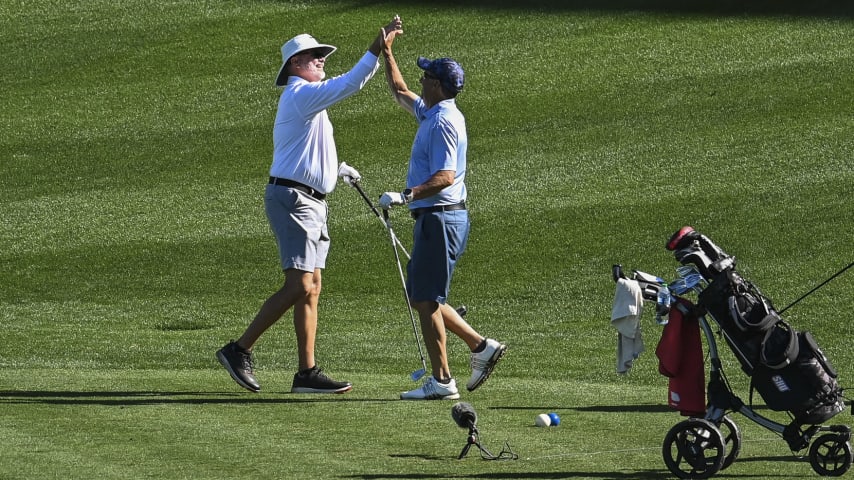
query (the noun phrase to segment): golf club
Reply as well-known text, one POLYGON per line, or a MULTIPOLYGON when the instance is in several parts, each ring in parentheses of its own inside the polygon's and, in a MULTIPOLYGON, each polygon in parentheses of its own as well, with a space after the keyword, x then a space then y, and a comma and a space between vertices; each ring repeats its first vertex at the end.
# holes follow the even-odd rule
MULTIPOLYGON (((358 180, 354 180, 351 185, 357 190, 368 206, 388 231, 388 225, 381 215, 378 210, 362 188, 358 180)), ((391 234, 396 245, 404 254, 407 258, 411 260, 411 256, 399 239, 392 230, 391 234)), ((461 305, 455 308, 456 312, 462 317, 465 317, 467 313, 467 306, 461 305)))
MULTIPOLYGON (((413 381, 417 381, 425 375, 427 370, 417 326, 411 306, 399 255, 398 248, 403 251, 407 258, 411 260, 410 255, 404 246, 394 232, 389 221, 388 210, 384 209, 382 215, 362 188, 358 179, 348 183, 358 191, 360 195, 371 210, 385 227, 392 241, 392 244, 405 299, 409 313, 417 346, 422 364, 422 368, 413 372, 410 377, 413 381)), ((461 305, 454 310, 462 317, 465 317, 467 312, 467 306, 461 305)))
POLYGON ((413 331, 420 358, 422 364, 422 368, 413 372, 410 377, 413 381, 417 381, 423 377, 427 371, 426 361, 421 346, 421 341, 418 332, 418 328, 411 306, 398 250, 398 244, 395 242, 396 238, 389 220, 388 210, 384 209, 382 219, 389 233, 396 261, 405 301, 411 321, 413 331))
POLYGON ((787 310, 820 288, 825 285, 838 276, 853 266, 854 266, 854 261, 817 286, 812 289, 808 292, 778 312, 780 314, 784 313, 787 310))
POLYGON ((372 211, 388 230, 396 247, 400 248, 408 259, 412 259, 406 249, 391 229, 388 228, 387 222, 383 218, 373 203, 361 187, 359 181, 357 180, 352 182, 352 186, 356 189, 372 211))

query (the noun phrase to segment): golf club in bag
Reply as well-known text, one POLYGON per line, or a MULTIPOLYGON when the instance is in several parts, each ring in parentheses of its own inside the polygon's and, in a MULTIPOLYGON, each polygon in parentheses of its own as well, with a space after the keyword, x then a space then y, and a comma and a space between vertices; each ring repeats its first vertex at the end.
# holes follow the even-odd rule
POLYGON ((854 266, 854 261, 842 269, 823 282, 782 309, 778 313, 782 314, 787 310, 828 283, 835 278, 840 275, 853 266, 854 266))

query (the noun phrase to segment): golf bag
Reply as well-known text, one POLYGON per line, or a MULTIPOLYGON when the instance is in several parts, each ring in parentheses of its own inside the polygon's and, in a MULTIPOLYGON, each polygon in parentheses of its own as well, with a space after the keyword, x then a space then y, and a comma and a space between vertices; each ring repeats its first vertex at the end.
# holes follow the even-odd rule
POLYGON ((673 235, 667 244, 667 249, 673 251, 676 258, 682 265, 693 265, 708 285, 698 294, 698 305, 706 311, 720 327, 722 335, 738 360, 742 369, 751 378, 751 395, 755 389, 772 411, 789 411, 798 423, 804 425, 822 423, 844 410, 843 392, 838 384, 836 372, 810 333, 796 330, 780 316, 769 299, 754 285, 736 272, 734 257, 728 255, 710 240, 690 227, 684 227, 673 235))

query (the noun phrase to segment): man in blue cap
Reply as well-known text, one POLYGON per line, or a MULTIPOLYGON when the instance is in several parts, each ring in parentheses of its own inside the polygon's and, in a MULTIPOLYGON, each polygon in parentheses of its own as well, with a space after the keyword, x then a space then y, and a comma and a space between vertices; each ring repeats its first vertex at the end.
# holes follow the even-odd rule
POLYGON ((431 363, 432 374, 421 387, 401 394, 401 400, 459 399, 458 389, 449 369, 446 344, 446 329, 461 338, 470 347, 472 374, 466 386, 469 391, 478 388, 488 377, 508 347, 495 340, 482 337, 447 302, 454 266, 466 248, 470 227, 466 203, 467 193, 465 184, 467 137, 465 120, 454 99, 464 87, 464 71, 456 61, 450 58, 428 59, 420 56, 417 62, 422 71, 420 96, 409 90, 402 77, 391 50, 394 37, 403 31, 399 29, 386 36, 383 47, 386 78, 394 98, 399 105, 415 117, 419 125, 412 148, 405 189, 401 192, 385 192, 378 203, 386 210, 393 205, 408 205, 415 222, 413 247, 407 269, 407 291, 411 304, 418 312, 425 342, 431 363))

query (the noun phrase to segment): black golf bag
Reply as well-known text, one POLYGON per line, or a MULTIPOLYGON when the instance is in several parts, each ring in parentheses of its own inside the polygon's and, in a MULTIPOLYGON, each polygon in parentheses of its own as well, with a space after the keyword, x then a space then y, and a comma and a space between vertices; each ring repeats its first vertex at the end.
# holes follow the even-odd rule
POLYGON ((789 411, 800 425, 818 424, 826 421, 845 409, 843 392, 836 380, 837 374, 809 332, 798 331, 781 318, 768 298, 763 295, 755 285, 741 277, 735 268, 735 258, 728 255, 710 240, 690 227, 684 227, 673 235, 667 244, 667 249, 673 251, 676 258, 682 265, 693 265, 708 284, 698 295, 698 305, 707 311, 720 327, 722 335, 740 363, 742 370, 751 378, 751 394, 755 389, 772 411, 789 411))

